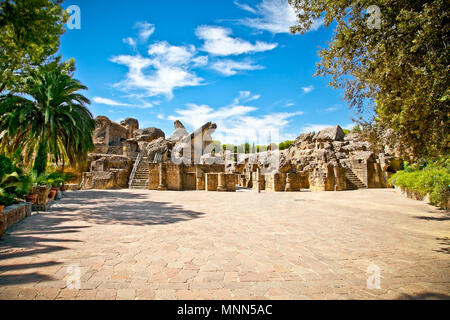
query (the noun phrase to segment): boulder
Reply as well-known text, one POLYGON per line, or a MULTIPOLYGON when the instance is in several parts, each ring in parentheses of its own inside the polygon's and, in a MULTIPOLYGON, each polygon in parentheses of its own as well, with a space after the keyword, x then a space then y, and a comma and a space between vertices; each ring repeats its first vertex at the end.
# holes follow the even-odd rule
POLYGON ((165 138, 165 134, 164 133, 161 129, 153 127, 148 128, 140 129, 134 131, 133 134, 136 140, 140 142, 150 142, 156 139, 161 138, 165 138))
POLYGON ((126 118, 126 119, 121 121, 120 124, 122 126, 126 128, 127 130, 127 139, 133 138, 133 133, 134 131, 139 129, 139 123, 137 119, 131 118, 126 118))
POLYGON ((177 119, 174 123, 174 131, 171 136, 168 140, 170 140, 174 142, 176 142, 182 138, 188 135, 189 135, 189 133, 185 128, 183 124, 178 120, 177 119))
POLYGON ((332 127, 324 129, 320 131, 314 136, 314 140, 321 141, 332 141, 330 142, 337 141, 344 141, 345 134, 342 129, 339 125, 334 126, 336 127, 332 127))
POLYGON ((171 150, 174 144, 172 141, 164 139, 163 137, 160 137, 156 139, 147 144, 144 155, 145 154, 151 163, 155 158, 156 153, 157 154, 162 154, 161 161, 165 161, 167 159, 169 151, 171 150))
POLYGON ((108 153, 117 154, 122 154, 123 149, 122 146, 123 142, 127 139, 128 130, 126 128, 104 116, 99 116, 95 118, 95 128, 93 134, 93 140, 95 148, 94 152, 104 154, 108 153))

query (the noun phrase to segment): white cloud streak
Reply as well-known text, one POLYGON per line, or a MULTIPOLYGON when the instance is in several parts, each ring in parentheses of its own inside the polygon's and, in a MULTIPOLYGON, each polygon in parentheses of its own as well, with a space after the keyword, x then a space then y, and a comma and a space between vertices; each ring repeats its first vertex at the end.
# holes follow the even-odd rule
POLYGON ((233 104, 216 109, 207 105, 190 103, 183 109, 176 109, 175 114, 167 117, 168 120, 179 120, 194 129, 199 127, 205 123, 211 121, 217 124, 217 128, 212 138, 219 140, 223 143, 230 143, 239 144, 247 141, 252 142, 261 142, 272 134, 272 142, 279 142, 291 137, 291 135, 283 133, 285 126, 289 124, 289 118, 303 114, 303 112, 292 112, 274 113, 256 116, 250 114, 259 109, 253 106, 242 105, 241 103, 259 99, 260 95, 254 95, 247 91, 240 91, 239 96, 233 100, 233 104))
POLYGON ((269 43, 260 41, 256 41, 254 44, 239 38, 235 38, 231 37, 232 32, 231 29, 217 26, 208 26, 205 25, 197 27, 196 31, 197 38, 204 40, 204 46, 200 49, 214 55, 219 56, 223 56, 247 54, 271 50, 277 47, 277 43, 269 43))
POLYGON ((101 97, 95 97, 92 99, 95 103, 102 104, 112 106, 130 106, 130 104, 119 102, 115 100, 110 99, 101 97))
MULTIPOLYGON (((290 33, 290 27, 298 24, 296 12, 292 6, 290 6, 287 0, 263 0, 253 8, 247 4, 235 2, 238 7, 257 16, 258 17, 241 19, 240 23, 252 28, 263 31, 267 31, 273 34, 284 33, 290 33)), ((320 19, 313 22, 311 30, 317 30, 323 23, 323 19, 320 19)))
POLYGON ((308 85, 310 86, 303 87, 301 88, 304 94, 310 93, 310 92, 314 90, 314 86, 312 85, 308 85))
POLYGON ((259 70, 264 69, 264 66, 252 64, 254 63, 250 60, 238 61, 227 59, 224 60, 220 60, 212 63, 211 68, 222 74, 226 76, 231 76, 243 71, 259 70))
MULTIPOLYGON (((335 124, 307 124, 301 128, 301 133, 318 132, 323 129, 333 127, 337 125, 335 124)), ((341 126, 341 128, 346 129, 351 129, 356 125, 351 123, 343 126, 341 126)))
POLYGON ((142 42, 146 43, 148 39, 155 31, 155 26, 145 21, 141 22, 136 23, 135 28, 138 28, 139 32, 139 38, 142 42))

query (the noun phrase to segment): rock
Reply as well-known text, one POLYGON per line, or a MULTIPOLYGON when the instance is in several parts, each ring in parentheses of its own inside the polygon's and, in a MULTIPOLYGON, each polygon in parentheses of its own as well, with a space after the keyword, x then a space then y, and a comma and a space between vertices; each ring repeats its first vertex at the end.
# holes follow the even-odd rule
POLYGON ((84 172, 81 184, 81 189, 107 189, 124 188, 128 187, 128 178, 131 172, 133 162, 131 158, 119 155, 103 154, 89 154, 88 156, 89 172, 84 172))
POLYGON ((174 123, 175 130, 176 129, 185 129, 184 125, 180 122, 182 121, 176 120, 174 123))
POLYGON ((161 137, 154 140, 147 145, 145 150, 145 154, 149 160, 150 162, 154 161, 156 153, 161 155, 161 161, 165 161, 168 157, 169 156, 169 152, 172 148, 174 144, 172 141, 164 139, 165 138, 161 137))
POLYGON ((345 134, 342 129, 339 125, 334 126, 336 127, 332 127, 324 129, 320 131, 314 136, 314 140, 321 141, 344 141, 345 134))
POLYGON ((165 136, 164 132, 160 129, 154 127, 150 127, 150 128, 139 129, 134 131, 133 134, 136 140, 140 142, 140 141, 145 142, 150 142, 158 138, 165 138, 165 136))
POLYGON ((120 122, 120 125, 126 128, 128 132, 127 133, 127 139, 133 138, 133 133, 134 131, 139 129, 139 123, 137 119, 131 118, 126 118, 126 119, 120 122))
POLYGON ((178 120, 177 119, 174 123, 174 127, 175 129, 170 138, 168 139, 174 142, 176 142, 182 138, 190 134, 188 132, 182 123, 178 120))
POLYGON ((95 118, 95 127, 93 135, 93 140, 95 148, 94 152, 104 154, 108 153, 113 154, 122 154, 123 150, 122 144, 127 138, 128 129, 126 128, 104 116, 99 116, 95 118))
POLYGON ((216 123, 207 122, 202 126, 190 134, 183 137, 178 140, 174 146, 171 154, 172 160, 178 163, 182 162, 184 163, 199 164, 202 155, 204 154, 211 153, 213 147, 212 142, 212 138, 211 136, 217 127, 216 123))

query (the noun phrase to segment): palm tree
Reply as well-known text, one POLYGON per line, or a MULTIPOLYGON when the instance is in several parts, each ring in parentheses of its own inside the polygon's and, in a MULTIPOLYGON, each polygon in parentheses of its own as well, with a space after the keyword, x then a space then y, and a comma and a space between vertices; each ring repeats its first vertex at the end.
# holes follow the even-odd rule
POLYGON ((88 99, 76 91, 88 89, 68 74, 63 65, 56 64, 51 68, 45 66, 38 70, 32 71, 26 85, 27 89, 26 95, 9 94, 0 96, 0 147, 7 152, 22 151, 25 164, 30 165, 34 162, 33 168, 37 171, 38 175, 44 173, 49 156, 52 155, 55 162, 67 160, 71 165, 76 166, 85 162, 87 154, 93 147, 92 135, 95 125, 92 115, 85 105, 91 104, 88 99))

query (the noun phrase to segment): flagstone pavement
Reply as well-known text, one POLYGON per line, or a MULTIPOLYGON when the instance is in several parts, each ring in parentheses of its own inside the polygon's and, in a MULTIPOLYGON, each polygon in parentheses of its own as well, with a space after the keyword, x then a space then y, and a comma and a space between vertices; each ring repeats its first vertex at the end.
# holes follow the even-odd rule
POLYGON ((18 223, 7 231, 0 242, 0 299, 429 299, 450 299, 450 217, 449 213, 421 202, 403 198, 390 189, 368 189, 342 192, 324 192, 262 193, 240 190, 235 193, 192 191, 108 190, 70 191, 47 212, 41 212, 18 223))

